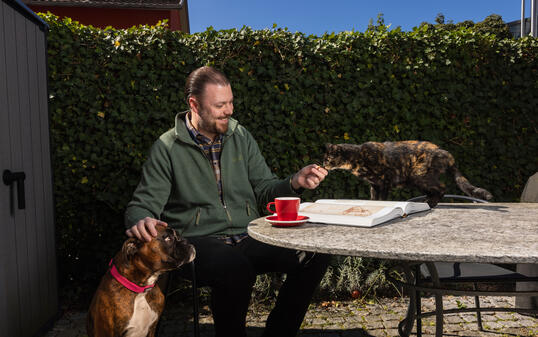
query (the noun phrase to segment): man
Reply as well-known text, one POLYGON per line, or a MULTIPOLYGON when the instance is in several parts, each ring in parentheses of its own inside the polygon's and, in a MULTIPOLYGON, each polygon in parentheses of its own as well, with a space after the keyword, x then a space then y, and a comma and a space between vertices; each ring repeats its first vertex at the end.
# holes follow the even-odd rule
POLYGON ((196 247, 196 276, 200 283, 212 287, 211 305, 217 337, 245 336, 246 315, 256 274, 270 272, 285 272, 287 277, 279 292, 276 304, 267 320, 264 336, 286 337, 296 335, 306 312, 312 295, 327 268, 329 256, 303 252, 266 245, 247 236, 247 224, 260 216, 258 209, 277 197, 298 195, 304 188, 315 189, 328 173, 325 169, 316 165, 307 166, 288 178, 281 180, 271 173, 252 135, 233 118, 233 95, 229 80, 219 71, 211 67, 201 67, 192 72, 186 80, 185 93, 190 111, 176 115, 174 128, 163 134, 152 146, 148 159, 143 168, 141 180, 126 211, 126 235, 148 241, 157 234, 155 224, 169 225, 181 232, 196 247))

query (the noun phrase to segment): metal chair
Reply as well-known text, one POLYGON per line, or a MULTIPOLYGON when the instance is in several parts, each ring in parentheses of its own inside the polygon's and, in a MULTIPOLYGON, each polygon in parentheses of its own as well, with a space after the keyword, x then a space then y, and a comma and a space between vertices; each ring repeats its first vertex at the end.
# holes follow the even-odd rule
MULTIPOLYGON (((387 276, 393 282, 407 289, 409 293, 410 301, 406 318, 398 325, 398 331, 401 336, 409 336, 412 329, 415 318, 417 322, 417 336, 421 336, 422 328, 422 317, 436 315, 436 336, 442 336, 443 330, 443 315, 458 312, 477 312, 477 322, 479 330, 483 330, 481 315, 481 311, 504 311, 524 313, 538 311, 534 309, 512 308, 480 307, 479 296, 528 296, 537 295, 538 291, 499 291, 479 290, 479 283, 492 283, 497 285, 515 282, 530 282, 537 281, 538 277, 529 277, 500 266, 494 264, 468 263, 428 262, 418 263, 403 263, 390 269, 387 276), (462 308, 443 310, 442 295, 450 295, 458 296, 475 296, 475 308, 462 308), (421 292, 432 293, 435 297, 435 311, 422 313, 421 302, 421 292), (393 271, 402 271, 405 278, 403 282, 390 276, 393 271), (461 285, 472 285, 472 290, 461 289, 461 285)), ((487 203, 487 201, 471 197, 455 195, 445 195, 444 198, 461 199, 478 203, 487 203)), ((426 196, 414 197, 407 201, 425 201, 426 196)))
MULTIPOLYGON (((187 265, 184 266, 184 268, 190 268, 191 276, 192 278, 191 283, 193 302, 193 333, 195 337, 200 337, 199 320, 199 312, 198 289, 195 271, 195 265, 194 260, 187 265)), ((170 294, 172 279, 174 272, 170 272, 168 275, 168 280, 166 285, 165 296, 167 296, 170 294)), ((160 327, 161 323, 161 320, 159 320, 156 330, 155 336, 159 336, 160 327)))

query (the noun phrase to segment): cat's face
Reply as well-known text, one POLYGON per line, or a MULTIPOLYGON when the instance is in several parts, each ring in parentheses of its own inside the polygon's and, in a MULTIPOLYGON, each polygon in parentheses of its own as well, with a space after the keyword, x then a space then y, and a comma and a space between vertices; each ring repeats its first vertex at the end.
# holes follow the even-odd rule
POLYGON ((340 146, 333 144, 329 144, 329 143, 325 145, 326 149, 323 161, 323 165, 325 169, 330 170, 341 168, 342 164, 343 166, 342 150, 340 146))

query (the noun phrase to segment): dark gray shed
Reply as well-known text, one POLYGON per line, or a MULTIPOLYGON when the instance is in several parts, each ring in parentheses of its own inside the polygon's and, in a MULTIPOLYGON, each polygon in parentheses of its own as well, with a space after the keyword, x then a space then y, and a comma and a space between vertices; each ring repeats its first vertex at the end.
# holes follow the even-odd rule
POLYGON ((0 231, 0 336, 33 336, 41 330, 54 318, 58 311, 57 278, 51 166, 49 139, 49 119, 47 97, 46 37, 48 26, 19 0, 1 0, 0 5, 0 231))

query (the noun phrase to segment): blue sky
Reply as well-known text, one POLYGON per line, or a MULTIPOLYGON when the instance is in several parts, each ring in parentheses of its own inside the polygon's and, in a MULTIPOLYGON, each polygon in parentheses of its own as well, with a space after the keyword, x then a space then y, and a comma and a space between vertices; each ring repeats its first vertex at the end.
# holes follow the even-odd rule
MULTIPOLYGON (((401 25, 403 30, 410 30, 424 21, 433 23, 438 13, 444 14, 447 21, 452 19, 455 23, 467 20, 477 22, 481 21, 490 14, 500 14, 506 23, 520 18, 521 6, 521 0, 375 0, 220 0, 188 0, 191 33, 205 31, 207 27, 212 26, 216 29, 240 28, 245 25, 257 29, 271 28, 275 22, 280 29, 286 27, 293 32, 298 31, 307 34, 321 35, 326 32, 339 32, 353 29, 362 32, 366 29, 370 19, 377 20, 378 13, 384 13, 385 24, 391 24, 391 29, 401 25)), ((530 13, 530 0, 527 0, 526 14, 530 13)))

